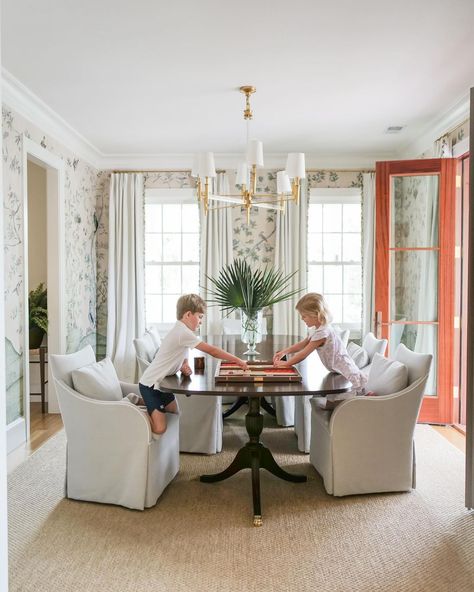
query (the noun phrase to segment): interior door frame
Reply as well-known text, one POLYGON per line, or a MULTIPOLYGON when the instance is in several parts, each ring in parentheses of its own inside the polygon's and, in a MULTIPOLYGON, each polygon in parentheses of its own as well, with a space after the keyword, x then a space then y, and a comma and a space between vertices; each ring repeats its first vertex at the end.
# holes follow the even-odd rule
MULTIPOLYGON (((424 397, 420 414, 419 421, 431 423, 452 423, 454 319, 455 199, 455 188, 457 159, 442 158, 376 162, 376 239, 375 268, 376 272, 375 291, 375 310, 382 313, 382 317, 386 322, 390 317, 390 212, 390 198, 391 180, 393 176, 438 175, 439 179, 438 290, 438 361, 437 394, 424 397)), ((383 323, 379 334, 388 340, 389 334, 389 323, 383 323)))

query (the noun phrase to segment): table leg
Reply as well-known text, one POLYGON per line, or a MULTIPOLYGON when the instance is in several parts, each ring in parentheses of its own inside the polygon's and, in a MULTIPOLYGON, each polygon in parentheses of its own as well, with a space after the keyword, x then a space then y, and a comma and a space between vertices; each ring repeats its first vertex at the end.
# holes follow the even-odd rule
POLYGON ((294 475, 282 469, 275 460, 270 450, 261 443, 259 439, 263 428, 263 416, 260 411, 260 397, 249 397, 249 410, 248 410, 245 421, 249 440, 237 453, 231 464, 222 472, 211 475, 201 475, 200 481, 210 483, 220 481, 228 478, 243 469, 250 468, 252 472, 252 487, 254 518, 254 525, 259 527, 262 523, 260 487, 260 469, 264 468, 279 478, 294 482, 305 482, 308 478, 303 475, 294 475))
POLYGON ((225 412, 223 414, 223 419, 227 418, 240 408, 240 407, 248 402, 248 398, 246 397, 239 397, 236 401, 232 406, 232 407, 225 412))
POLYGON ((261 405, 264 410, 272 416, 276 417, 276 412, 273 406, 264 398, 262 398, 261 401, 261 405))

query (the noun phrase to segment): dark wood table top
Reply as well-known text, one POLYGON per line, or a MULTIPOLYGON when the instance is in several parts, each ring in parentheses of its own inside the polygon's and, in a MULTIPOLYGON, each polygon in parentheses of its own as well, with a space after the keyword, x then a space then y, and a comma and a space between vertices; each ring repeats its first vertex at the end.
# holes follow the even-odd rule
MULTIPOLYGON (((194 372, 189 378, 179 374, 167 377, 160 382, 160 390, 176 393, 194 395, 233 395, 251 397, 255 397, 291 395, 324 395, 344 392, 350 389, 351 385, 344 377, 338 374, 328 372, 320 361, 317 353, 313 352, 308 358, 299 363, 297 367, 302 377, 302 382, 238 383, 215 383, 215 373, 218 360, 209 356, 205 356, 205 371, 198 373, 194 372)), ((257 345, 258 354, 253 360, 271 361, 275 352, 301 340, 301 337, 287 336, 273 336, 269 335, 263 337, 263 341, 257 345)), ((210 344, 215 345, 243 359, 249 359, 243 353, 247 348, 238 335, 221 335, 217 336, 203 336, 203 340, 210 344)), ((193 369, 193 356, 199 356, 204 355, 198 350, 193 350, 191 354, 190 365, 193 369)))

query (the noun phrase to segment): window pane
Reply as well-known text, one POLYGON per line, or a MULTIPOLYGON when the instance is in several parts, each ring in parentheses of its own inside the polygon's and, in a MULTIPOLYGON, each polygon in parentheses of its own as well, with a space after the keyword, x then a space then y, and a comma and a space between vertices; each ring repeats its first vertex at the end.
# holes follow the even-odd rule
POLYGON ((199 232, 199 212, 197 204, 182 204, 182 232, 199 232))
POLYGON ((168 232, 181 232, 181 204, 164 204, 163 207, 163 223, 164 229, 168 232))
POLYGON ((360 265, 344 265, 343 269, 344 291, 346 293, 361 293, 362 289, 362 270, 360 265))
POLYGON ((323 204, 323 232, 340 232, 342 229, 342 204, 323 204))
POLYGON ((173 262, 181 260, 181 234, 163 234, 163 262, 173 262))
POLYGON ((324 267, 324 293, 337 294, 342 293, 342 266, 333 266, 329 265, 324 267))
POLYGON ((330 295, 325 297, 330 311, 332 315, 334 323, 342 323, 342 295, 330 295))
POLYGON ((162 290, 162 265, 146 265, 145 272, 145 282, 146 290, 147 294, 161 294, 162 290))
POLYGON ((176 304, 180 294, 175 294, 168 296, 163 296, 163 322, 172 322, 176 321, 176 304))
POLYGON ((322 239, 323 235, 320 233, 315 234, 311 233, 312 234, 308 234, 308 261, 322 261, 323 256, 322 249, 322 239))
POLYGON ((361 241, 360 234, 343 234, 343 261, 361 261, 361 241))
POLYGON ((162 306, 162 300, 161 296, 147 295, 146 298, 146 315, 147 323, 157 323, 162 322, 162 316, 161 312, 162 306))
POLYGON ((323 249, 323 260, 327 262, 340 262, 342 259, 341 234, 324 234, 323 249))
POLYGON ((185 234, 187 235, 182 235, 183 245, 182 261, 192 261, 199 262, 199 257, 200 247, 199 234, 185 234))
POLYGON ((173 265, 167 265, 163 267, 163 294, 181 294, 181 266, 173 265))
POLYGON ((361 295, 344 295, 343 300, 344 307, 343 322, 346 323, 359 323, 361 320, 361 295))
POLYGON ((145 204, 145 232, 162 232, 162 206, 157 204, 145 204))
POLYGON ((199 265, 184 265, 182 268, 182 293, 192 293, 199 294, 199 265))
POLYGON ((361 204, 343 204, 343 228, 344 232, 361 232, 361 204))
POLYGON ((145 251, 146 261, 148 262, 152 261, 157 262, 161 262, 162 258, 162 234, 145 234, 145 251))
POLYGON ((310 204, 308 210, 308 232, 312 233, 313 232, 322 232, 322 204, 310 204))
POLYGON ((308 291, 322 293, 323 291, 323 265, 308 265, 308 291))

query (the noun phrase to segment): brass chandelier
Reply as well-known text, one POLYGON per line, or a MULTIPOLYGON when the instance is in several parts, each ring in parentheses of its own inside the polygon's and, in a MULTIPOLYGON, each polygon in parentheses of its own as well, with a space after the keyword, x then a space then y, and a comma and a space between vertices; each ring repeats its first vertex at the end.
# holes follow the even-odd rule
POLYGON ((212 180, 217 176, 215 166, 214 155, 211 151, 195 154, 191 175, 196 178, 197 201, 202 204, 205 215, 210 210, 232 207, 245 208, 248 223, 250 219, 250 212, 252 207, 257 207, 273 209, 284 211, 286 202, 291 201, 297 204, 300 196, 301 179, 305 178, 305 153, 288 153, 285 171, 277 171, 277 193, 267 193, 257 192, 257 167, 263 167, 263 143, 256 139, 249 139, 249 121, 253 119, 253 115, 250 104, 250 96, 256 92, 256 87, 247 85, 239 88, 246 98, 244 113, 244 119, 247 123, 247 148, 245 160, 238 165, 236 180, 236 186, 240 186, 240 193, 218 194, 211 190, 212 180), (228 205, 220 206, 210 206, 210 201, 221 202, 227 202, 228 205))

